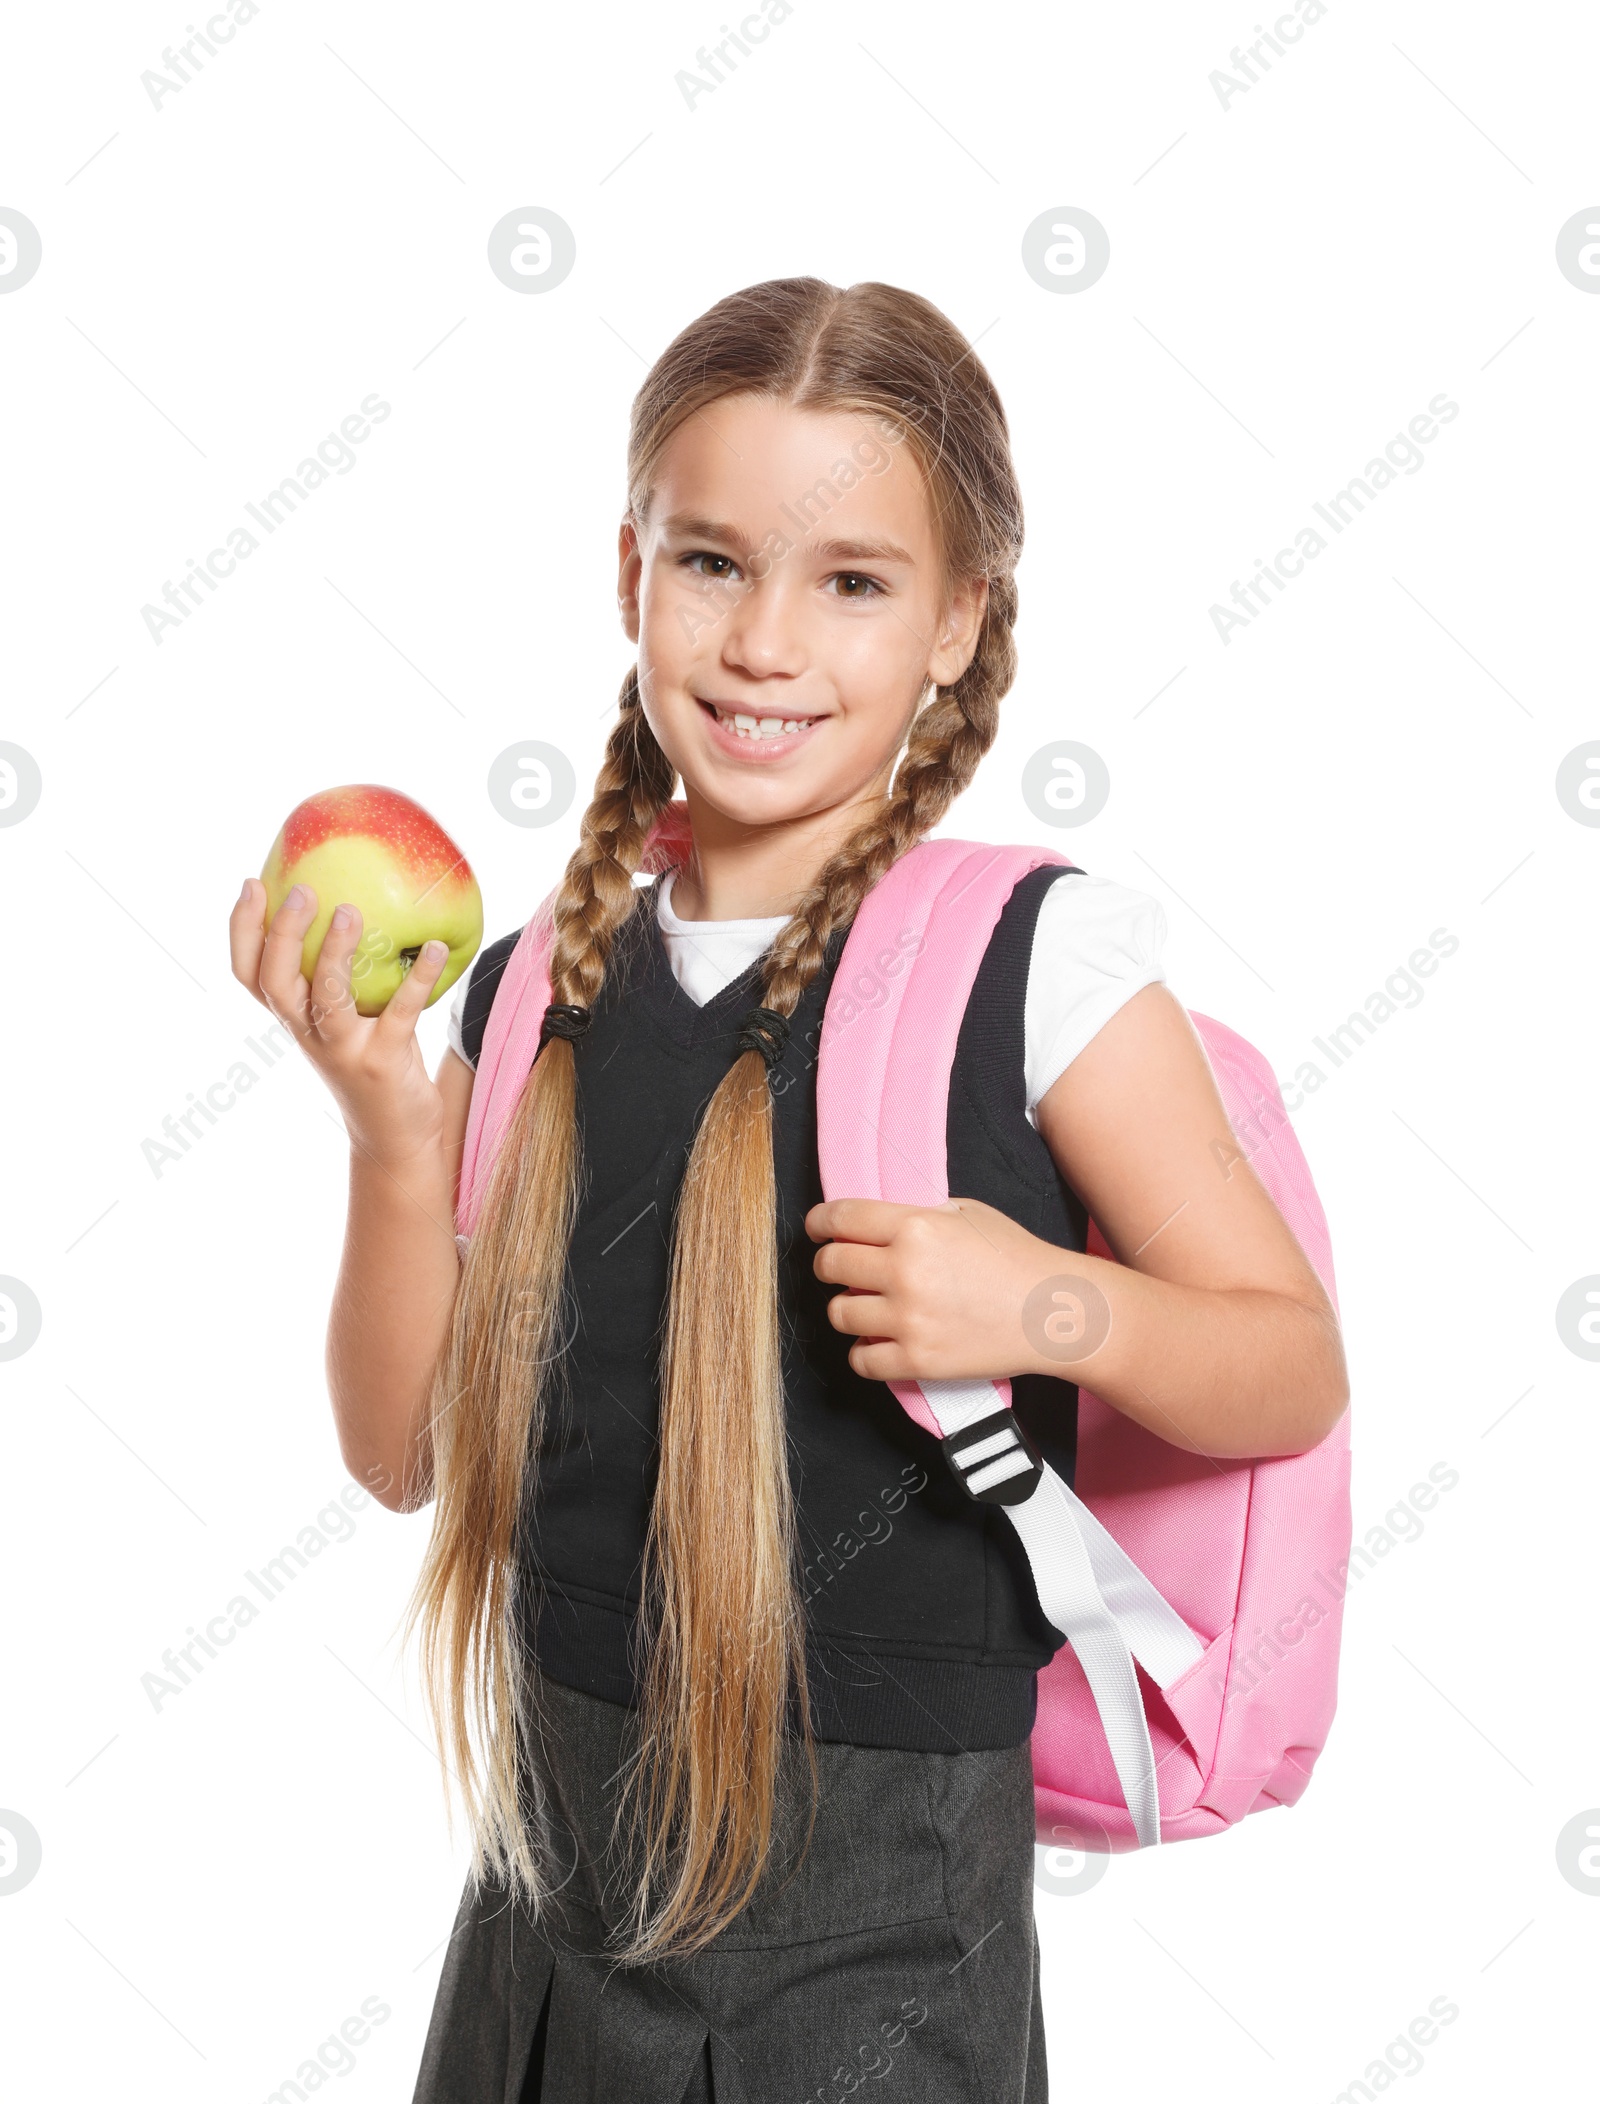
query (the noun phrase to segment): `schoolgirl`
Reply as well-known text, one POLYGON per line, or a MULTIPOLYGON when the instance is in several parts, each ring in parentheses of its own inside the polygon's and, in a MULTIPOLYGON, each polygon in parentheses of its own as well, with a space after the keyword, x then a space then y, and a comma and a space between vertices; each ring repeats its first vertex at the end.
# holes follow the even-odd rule
POLYGON ((471 1813, 475 1858, 437 1990, 414 2103, 836 2099, 876 2076, 919 2104, 1047 2097, 1032 1880, 1034 1676, 1060 1646, 1002 1510, 971 1501, 888 1381, 1011 1375, 1017 1418, 1070 1483, 1079 1372, 1106 1401, 1183 1448, 1226 1457, 1298 1452, 1320 1441, 1347 1401, 1338 1322, 1298 1244, 1237 1152, 1195 1030, 1162 981, 1157 903, 1089 873, 1037 869, 1002 910, 965 1011, 949 1092, 949 1205, 822 1199, 816 1156, 815 1047, 845 936, 866 892, 946 815, 991 743, 1012 677, 1022 510, 1000 399, 968 342, 929 301, 890 285, 792 278, 746 287, 693 321, 656 361, 633 405, 618 603, 637 655, 551 916, 550 998, 535 1060, 473 1208, 459 1178, 475 1073, 516 929, 484 948, 456 995, 449 1049, 430 1083, 413 1032, 444 958, 429 944, 382 1016, 359 1018, 347 998, 359 914, 336 914, 310 988, 297 962, 317 901, 293 893, 265 932, 253 882, 233 914, 235 972, 293 1030, 341 1103, 353 1142, 348 1242, 329 1327, 329 1383, 346 1463, 396 1509, 436 1505, 414 1609, 443 1750, 471 1813), (1029 1292, 1069 1261, 1102 1315, 1074 1364, 1023 1320, 1029 1292), (1084 1252, 1091 1214, 1113 1257, 1084 1252))

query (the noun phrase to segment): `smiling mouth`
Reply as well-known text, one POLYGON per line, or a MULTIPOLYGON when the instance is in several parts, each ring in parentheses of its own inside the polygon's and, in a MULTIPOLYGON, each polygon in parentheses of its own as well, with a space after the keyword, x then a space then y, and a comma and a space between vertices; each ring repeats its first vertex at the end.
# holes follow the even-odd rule
POLYGON ((814 717, 784 717, 771 714, 759 715, 749 712, 735 711, 698 697, 700 706, 714 716, 718 722, 739 736, 754 740, 775 739, 807 730, 818 719, 814 717))

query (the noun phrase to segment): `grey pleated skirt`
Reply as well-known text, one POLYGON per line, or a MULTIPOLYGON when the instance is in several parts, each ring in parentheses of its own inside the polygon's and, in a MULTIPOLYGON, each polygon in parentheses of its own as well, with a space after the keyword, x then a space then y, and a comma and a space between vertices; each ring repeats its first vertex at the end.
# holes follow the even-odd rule
POLYGON ((622 1919, 617 1896, 630 1888, 610 1832, 618 1776, 634 1744, 635 1712, 542 1677, 539 1696, 551 1730, 536 1751, 565 1882, 537 1923, 498 1886, 465 1891, 440 1978, 412 2104, 836 2104, 870 2078, 899 2072, 893 2095, 920 2104, 1043 2104, 1048 2094, 1033 1892, 1034 1813, 1031 1747, 944 1754, 819 1743, 820 1794, 811 1842, 795 1875, 811 1799, 804 1760, 780 1798, 773 1853, 752 1901, 705 1951, 645 1967, 619 1967, 605 1944, 622 1919))

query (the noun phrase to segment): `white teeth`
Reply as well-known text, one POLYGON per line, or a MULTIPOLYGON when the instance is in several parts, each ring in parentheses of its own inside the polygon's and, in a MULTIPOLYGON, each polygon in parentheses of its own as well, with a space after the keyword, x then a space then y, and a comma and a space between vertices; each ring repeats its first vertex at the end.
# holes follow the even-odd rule
POLYGON ((747 713, 734 713, 731 717, 719 707, 716 712, 719 721, 732 726, 740 736, 754 738, 770 738, 792 733, 808 728, 814 719, 785 719, 775 716, 765 716, 758 719, 747 713))

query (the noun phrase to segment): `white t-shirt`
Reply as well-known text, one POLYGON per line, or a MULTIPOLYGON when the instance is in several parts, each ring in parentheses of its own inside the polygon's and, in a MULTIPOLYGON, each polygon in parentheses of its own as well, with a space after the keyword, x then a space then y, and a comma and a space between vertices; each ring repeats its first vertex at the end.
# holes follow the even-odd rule
MULTIPOLYGON (((1067 872, 1046 891, 1036 922, 1024 1008, 1024 1062, 1027 1116, 1035 1123, 1035 1107, 1070 1063, 1126 1001, 1146 984, 1165 981, 1161 958, 1166 932, 1165 913, 1155 897, 1089 873, 1067 872)), ((675 979, 698 1005, 703 1005, 758 958, 785 924, 786 916, 716 921, 683 921, 671 908, 673 873, 667 872, 658 889, 658 919, 675 979)), ((460 980, 450 1018, 449 1045, 465 1060, 460 1031, 470 973, 460 980)))

